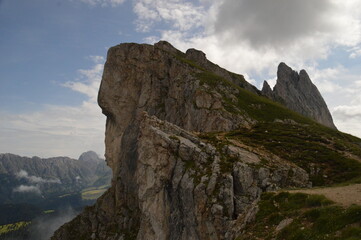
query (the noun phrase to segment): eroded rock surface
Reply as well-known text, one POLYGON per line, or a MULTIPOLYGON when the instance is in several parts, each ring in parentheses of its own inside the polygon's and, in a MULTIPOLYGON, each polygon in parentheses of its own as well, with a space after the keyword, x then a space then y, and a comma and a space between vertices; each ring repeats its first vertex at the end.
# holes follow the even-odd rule
POLYGON ((123 141, 134 136, 137 140, 126 149, 120 162, 119 172, 113 182, 112 186, 105 195, 100 198, 95 206, 89 208, 74 220, 57 231, 53 239, 78 239, 82 236, 86 239, 145 239, 232 239, 241 227, 254 216, 246 216, 263 191, 275 190, 281 187, 290 186, 304 187, 308 185, 308 176, 305 171, 296 166, 282 162, 276 158, 263 158, 263 166, 249 164, 249 159, 256 159, 260 162, 261 156, 235 146, 221 150, 217 144, 204 141, 195 135, 167 122, 149 116, 144 111, 136 120, 138 128, 129 136, 127 132, 123 136, 123 141), (238 163, 228 169, 224 169, 225 157, 236 157, 238 163))

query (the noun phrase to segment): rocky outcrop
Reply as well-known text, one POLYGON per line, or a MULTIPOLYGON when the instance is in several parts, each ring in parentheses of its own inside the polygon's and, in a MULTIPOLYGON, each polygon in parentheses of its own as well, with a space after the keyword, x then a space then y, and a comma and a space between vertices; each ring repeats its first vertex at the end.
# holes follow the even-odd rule
MULTIPOLYGON (((167 42, 159 42, 153 46, 145 44, 122 44, 109 49, 98 98, 98 102, 107 118, 105 142, 106 148, 105 155, 109 165, 117 172, 115 162, 119 157, 123 132, 130 131, 136 115, 143 111, 156 116, 160 119, 170 122, 186 130, 195 131, 227 131, 252 124, 253 120, 245 115, 234 114, 224 110, 225 100, 220 92, 206 86, 202 86, 199 76, 204 70, 201 65, 209 62, 198 52, 194 55, 195 50, 188 51, 188 55, 180 52, 167 42), (196 60, 200 62, 189 61, 190 59, 196 60)), ((227 93, 235 98, 238 93, 238 89, 231 89, 227 93)), ((225 74, 224 70, 213 64, 212 68, 225 74)))
POLYGON ((276 190, 281 187, 293 186, 304 187, 308 185, 308 174, 300 168, 292 164, 286 163, 274 156, 256 152, 251 152, 227 141, 227 147, 219 148, 223 140, 218 143, 203 140, 196 135, 182 129, 170 123, 149 116, 145 112, 137 116, 133 130, 124 133, 123 140, 130 139, 122 146, 127 146, 119 157, 119 172, 113 182, 111 189, 99 200, 95 206, 88 209, 75 219, 58 230, 52 239, 121 239, 233 239, 246 222, 251 220, 256 212, 254 203, 259 199, 260 194, 264 191, 276 190), (228 158, 236 159, 234 165, 230 165, 226 162, 228 158))
POLYGON ((205 53, 201 51, 191 48, 186 51, 185 58, 195 62, 198 65, 202 68, 206 70, 216 74, 229 81, 237 85, 238 86, 256 94, 259 94, 260 92, 258 89, 246 81, 242 75, 239 75, 228 71, 211 62, 207 60, 205 53))
POLYGON ((272 91, 267 82, 264 82, 262 94, 275 101, 277 101, 283 104, 290 109, 314 120, 326 126, 337 129, 333 122, 332 117, 324 100, 316 87, 310 79, 306 71, 302 69, 299 74, 284 63, 280 63, 278 67, 277 76, 277 82, 272 91))
POLYGON ((105 143, 106 147, 106 158, 113 171, 112 187, 93 206, 88 208, 72 221, 66 224, 55 233, 52 239, 102 239, 106 240, 131 239, 146 240, 177 239, 233 239, 239 234, 246 223, 254 219, 257 209, 257 202, 262 192, 275 190, 284 187, 305 187, 310 185, 307 172, 292 163, 288 162, 265 150, 252 148, 222 135, 215 137, 214 132, 227 132, 242 128, 249 128, 258 121, 250 116, 253 111, 261 109, 265 104, 252 86, 249 92, 247 87, 242 87, 242 78, 210 63, 202 52, 192 49, 185 54, 172 47, 169 43, 159 42, 153 46, 144 44, 122 44, 109 49, 99 93, 98 102, 107 118, 105 143), (240 95, 255 99, 246 109, 241 108, 243 99, 240 95), (251 107, 250 113, 245 111, 251 107))

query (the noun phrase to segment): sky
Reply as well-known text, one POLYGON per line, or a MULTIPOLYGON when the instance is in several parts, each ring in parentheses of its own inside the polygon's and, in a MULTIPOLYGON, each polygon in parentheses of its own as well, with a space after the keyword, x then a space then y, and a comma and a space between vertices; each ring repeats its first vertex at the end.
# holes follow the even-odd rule
POLYGON ((76 158, 83 152, 92 150, 104 155, 105 119, 96 101, 107 51, 109 47, 125 42, 147 43, 152 44, 163 39, 183 51, 193 47, 206 53, 208 59, 227 69, 244 75, 249 82, 260 88, 265 79, 273 86, 276 80, 277 64, 284 62, 297 71, 305 69, 324 97, 339 130, 361 137, 361 0, 219 0, 15 0, 0 0, 0 153, 12 153, 24 156, 37 156, 42 157, 65 156, 76 158))

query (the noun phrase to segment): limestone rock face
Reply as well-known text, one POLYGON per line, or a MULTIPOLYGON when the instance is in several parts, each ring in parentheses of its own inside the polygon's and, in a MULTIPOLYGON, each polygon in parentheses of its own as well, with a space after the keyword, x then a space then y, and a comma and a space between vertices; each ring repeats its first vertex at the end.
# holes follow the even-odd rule
POLYGON ((294 165, 285 163, 273 156, 249 151, 238 146, 230 144, 227 148, 221 149, 211 143, 204 141, 197 136, 174 125, 143 112, 136 116, 134 128, 123 135, 123 146, 127 146, 119 157, 119 172, 113 182, 111 189, 99 199, 96 205, 88 209, 75 219, 58 230, 52 239, 113 239, 137 239, 141 240, 176 239, 233 239, 246 222, 253 218, 256 212, 250 210, 258 199, 263 191, 275 190, 281 187, 292 186, 304 187, 308 185, 308 174, 302 169, 294 165), (231 156, 238 159, 237 163, 227 171, 221 168, 224 156, 231 156), (268 163, 263 167, 254 167, 256 163, 261 163, 261 158, 268 163))
MULTIPOLYGON (((122 135, 129 130, 137 114, 143 111, 188 130, 195 131, 227 131, 251 124, 252 120, 240 115, 232 114, 223 110, 224 101, 219 93, 200 88, 200 82, 197 76, 201 70, 188 64, 188 58, 199 61, 199 65, 209 63, 202 52, 194 50, 188 50, 188 55, 180 52, 167 42, 159 42, 153 46, 144 44, 123 44, 110 48, 105 66, 98 99, 99 104, 107 117, 106 132, 106 159, 115 172, 116 165, 112 162, 117 161, 120 151, 122 135)), ((221 69, 213 64, 213 69, 221 69)), ((218 70, 226 74, 225 69, 218 70)), ((234 81, 241 79, 238 75, 234 81)))
MULTIPOLYGON (((69 239, 89 239, 112 240, 129 239, 146 240, 233 239, 239 235, 245 224, 254 218, 258 208, 256 204, 262 192, 275 190, 282 187, 305 187, 309 185, 309 176, 305 170, 266 151, 252 148, 221 136, 216 138, 212 137, 213 132, 227 132, 242 128, 248 128, 257 122, 242 109, 231 108, 231 104, 237 103, 242 100, 237 98, 241 91, 247 90, 246 96, 260 98, 256 89, 245 81, 242 76, 230 73, 207 60, 204 53, 193 49, 181 53, 166 42, 159 42, 153 46, 144 44, 122 44, 114 47, 109 50, 98 98, 98 102, 107 118, 105 139, 106 149, 106 158, 113 171, 112 187, 93 206, 88 208, 72 221, 66 224, 55 233, 52 240, 69 239), (223 81, 223 85, 214 80, 223 81)), ((260 109, 263 105, 252 104, 253 109, 260 109)))
POLYGON ((267 83, 265 81, 262 91, 263 94, 273 100, 280 102, 290 109, 314 120, 324 125, 332 128, 336 128, 333 122, 332 117, 324 100, 316 87, 310 79, 306 71, 302 69, 299 74, 284 63, 280 63, 278 67, 277 76, 277 82, 272 91, 267 83))

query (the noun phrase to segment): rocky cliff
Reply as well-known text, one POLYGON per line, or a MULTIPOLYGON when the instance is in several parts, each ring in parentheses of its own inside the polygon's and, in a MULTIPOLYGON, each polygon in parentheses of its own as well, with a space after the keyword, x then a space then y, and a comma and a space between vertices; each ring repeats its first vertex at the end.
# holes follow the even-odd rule
POLYGON ((262 91, 263 94, 273 100, 281 103, 290 109, 314 120, 328 127, 335 128, 332 117, 324 100, 316 87, 310 79, 306 71, 302 69, 299 74, 284 63, 280 63, 278 67, 277 76, 277 82, 272 91, 272 90, 265 80, 262 91))
POLYGON ((257 212, 257 202, 263 192, 292 187, 309 187, 314 183, 333 183, 334 165, 324 162, 328 172, 321 170, 316 158, 309 158, 307 162, 297 160, 297 156, 301 156, 296 147, 283 146, 283 142, 302 147, 301 138, 307 138, 311 144, 336 154, 338 160, 343 153, 333 150, 334 141, 326 140, 326 128, 264 97, 240 75, 231 73, 209 62, 202 52, 192 49, 183 54, 166 42, 160 42, 154 45, 140 44, 122 44, 109 49, 99 93, 98 102, 107 118, 106 125, 106 158, 113 171, 112 186, 95 204, 56 232, 51 239, 102 239, 106 240, 135 239, 141 240, 170 239, 233 239, 239 236, 247 223, 253 220, 257 212), (319 130, 325 137, 324 142, 318 142, 319 138, 312 136, 319 130), (308 127, 318 129, 306 135, 308 127), (323 182, 324 176, 331 179, 323 182), (256 141, 249 141, 250 136, 256 141))

